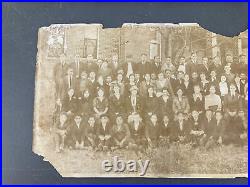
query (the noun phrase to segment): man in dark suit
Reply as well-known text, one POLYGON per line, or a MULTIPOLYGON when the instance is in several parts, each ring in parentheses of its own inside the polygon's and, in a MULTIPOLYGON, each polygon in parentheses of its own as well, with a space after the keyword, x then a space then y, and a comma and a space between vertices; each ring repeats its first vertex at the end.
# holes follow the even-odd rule
POLYGON ((190 78, 193 72, 197 72, 198 70, 197 54, 196 52, 195 52, 194 51, 191 55, 191 62, 188 63, 186 67, 186 73, 189 74, 190 78))
POLYGON ((68 93, 66 92, 70 89, 74 89, 75 91, 77 84, 77 80, 74 74, 74 72, 72 68, 69 68, 67 72, 66 76, 63 77, 64 87, 63 92, 66 93, 68 93))
POLYGON ((159 56, 155 56, 153 61, 151 63, 150 73, 153 73, 158 74, 160 72, 161 68, 161 60, 159 56))
POLYGON ((173 124, 173 128, 171 130, 171 135, 170 140, 176 142, 183 143, 187 143, 189 141, 190 131, 189 123, 184 119, 184 114, 182 112, 178 112, 177 115, 177 119, 173 124))
POLYGON ((96 73, 97 73, 99 67, 98 66, 95 62, 92 56, 93 55, 88 55, 86 61, 83 65, 83 69, 89 73, 93 71, 96 73))
POLYGON ((235 80, 234 78, 236 87, 236 92, 242 96, 244 96, 244 90, 246 82, 246 79, 244 75, 243 74, 242 78, 238 75, 236 75, 235 80))
POLYGON ((73 90, 72 88, 68 90, 67 95, 65 95, 64 99, 62 101, 62 111, 66 112, 69 116, 70 115, 74 114, 77 110, 77 99, 74 94, 74 88, 73 90))
POLYGON ((237 111, 241 109, 242 106, 241 99, 240 95, 236 92, 236 88, 235 84, 231 83, 229 89, 230 87, 230 89, 229 93, 224 96, 224 111, 228 113, 230 109, 231 108, 235 108, 237 111))
POLYGON ((149 62, 147 60, 147 56, 145 53, 141 54, 141 61, 135 65, 138 67, 136 68, 138 72, 141 76, 141 78, 144 74, 152 72, 151 71, 151 66, 149 62))
POLYGON ((121 67, 121 62, 119 62, 118 55, 119 54, 113 54, 111 62, 109 64, 109 68, 111 69, 111 73, 113 77, 116 77, 117 73, 117 72, 121 67))
POLYGON ((204 56, 202 59, 202 64, 198 64, 198 72, 204 72, 207 77, 208 77, 211 69, 211 66, 210 68, 208 57, 204 56))
POLYGON ((81 74, 82 69, 83 71, 83 65, 81 61, 80 63, 80 55, 76 54, 74 60, 73 64, 72 62, 72 67, 74 70, 76 78, 79 78, 81 74))
POLYGON ((71 143, 72 141, 71 146, 76 149, 83 149, 84 145, 85 134, 84 131, 85 129, 83 123, 82 118, 80 114, 76 114, 74 117, 74 119, 71 126, 70 131, 71 141, 71 143))
POLYGON ((199 115, 199 112, 195 110, 193 110, 191 115, 192 115, 190 119, 189 118, 188 122, 190 126, 190 140, 193 147, 196 147, 202 144, 202 140, 204 136, 204 130, 205 130, 201 119, 199 115))
POLYGON ((155 114, 153 114, 151 115, 149 120, 147 120, 147 123, 145 131, 146 138, 148 142, 148 146, 151 148, 157 147, 159 142, 160 134, 161 127, 158 121, 157 115, 155 114))
POLYGON ((98 145, 98 149, 101 150, 108 151, 111 147, 112 143, 111 139, 112 127, 110 123, 109 119, 107 115, 102 115, 100 118, 100 124, 98 125, 97 132, 99 141, 98 145))
POLYGON ((116 148, 123 148, 127 146, 128 146, 129 142, 129 137, 130 135, 128 125, 125 123, 121 114, 117 114, 115 121, 115 125, 113 125, 112 130, 112 134, 113 146, 116 148))
POLYGON ((171 121, 173 118, 173 113, 172 109, 173 103, 172 105, 172 100, 169 93, 168 93, 167 89, 164 89, 162 92, 162 96, 161 96, 158 98, 157 113, 161 120, 163 117, 163 116, 167 115, 170 119, 171 121))
POLYGON ((64 81, 63 81, 65 76, 67 75, 67 72, 69 68, 69 66, 66 62, 66 58, 65 54, 62 54, 60 57, 60 63, 57 63, 54 68, 54 72, 53 73, 55 82, 56 90, 56 97, 61 99, 63 98, 64 88, 64 81))
POLYGON ((228 114, 229 115, 225 116, 225 127, 222 139, 224 144, 229 145, 227 144, 231 144, 242 145, 241 134, 243 133, 242 129, 243 123, 242 119, 237 115, 237 109, 236 107, 232 107, 228 109, 228 114))
POLYGON ((87 125, 86 123, 85 130, 85 140, 84 144, 87 146, 89 146, 93 148, 91 149, 95 149, 97 145, 97 125, 95 119, 95 117, 90 115, 88 118, 87 125))
POLYGON ((127 113, 139 113, 140 115, 141 111, 141 101, 137 93, 138 93, 138 88, 136 86, 132 86, 130 89, 130 96, 127 98, 126 103, 126 107, 127 113))
POLYGON ((207 109, 205 113, 205 114, 201 120, 202 120, 203 127, 204 131, 204 136, 205 134, 206 138, 209 138, 211 135, 213 127, 212 124, 213 126, 213 119, 214 121, 213 115, 213 111, 209 109, 207 109))

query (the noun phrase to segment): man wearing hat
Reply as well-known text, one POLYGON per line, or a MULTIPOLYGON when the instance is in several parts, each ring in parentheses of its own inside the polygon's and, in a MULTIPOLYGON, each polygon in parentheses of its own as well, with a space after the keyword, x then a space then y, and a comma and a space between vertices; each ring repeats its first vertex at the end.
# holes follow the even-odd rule
POLYGON ((140 113, 141 111, 141 102, 139 97, 137 93, 138 93, 138 89, 137 86, 132 86, 130 89, 130 94, 128 98, 126 100, 126 109, 127 113, 140 113))
POLYGON ((141 156, 142 152, 144 152, 147 145, 147 140, 145 136, 145 125, 142 121, 142 120, 141 116, 138 113, 134 113, 128 116, 128 125, 130 134, 129 145, 129 149, 134 150, 137 155, 140 156, 141 156))
POLYGON ((172 109, 173 103, 172 99, 168 91, 166 90, 168 89, 163 89, 160 97, 157 98, 158 101, 157 106, 157 113, 161 120, 163 117, 163 116, 167 115, 172 121, 173 117, 173 113, 172 109))

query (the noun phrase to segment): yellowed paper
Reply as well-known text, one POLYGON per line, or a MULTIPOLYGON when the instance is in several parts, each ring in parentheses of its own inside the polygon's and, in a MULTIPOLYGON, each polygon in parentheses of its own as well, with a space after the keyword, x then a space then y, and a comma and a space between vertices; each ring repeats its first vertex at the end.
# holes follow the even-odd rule
POLYGON ((247 123, 248 84, 247 79, 248 31, 243 32, 238 36, 232 38, 219 35, 208 31, 196 24, 155 24, 125 24, 120 28, 109 28, 103 29, 101 24, 57 24, 40 28, 38 32, 37 56, 35 86, 34 118, 33 127, 33 152, 44 157, 44 161, 49 161, 62 177, 128 177, 197 178, 224 178, 247 177, 248 166, 247 123), (95 129, 90 127, 93 119, 95 129))

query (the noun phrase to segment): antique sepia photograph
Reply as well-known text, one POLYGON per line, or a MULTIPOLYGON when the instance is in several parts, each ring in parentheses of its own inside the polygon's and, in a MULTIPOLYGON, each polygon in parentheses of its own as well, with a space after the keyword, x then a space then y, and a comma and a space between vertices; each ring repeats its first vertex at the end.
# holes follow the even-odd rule
POLYGON ((212 178, 223 178, 248 177, 248 66, 248 29, 235 37, 226 37, 209 31, 194 23, 177 24, 165 23, 160 24, 148 23, 142 24, 124 23, 121 28, 103 28, 101 24, 54 24, 40 28, 38 34, 35 93, 33 133, 33 152, 41 156, 55 168, 62 177, 157 177, 170 178, 175 177, 212 178))

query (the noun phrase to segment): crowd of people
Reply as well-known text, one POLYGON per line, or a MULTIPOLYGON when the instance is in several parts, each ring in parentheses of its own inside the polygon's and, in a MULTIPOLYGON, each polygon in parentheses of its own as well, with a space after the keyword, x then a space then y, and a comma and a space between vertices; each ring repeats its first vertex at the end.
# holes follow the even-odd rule
POLYGON ((111 151, 117 149, 132 149, 139 153, 144 151, 148 148, 154 148, 164 144, 178 143, 189 144, 193 147, 203 146, 207 149, 224 144, 234 144, 238 146, 246 144, 247 140, 247 111, 248 100, 247 61, 245 55, 241 55, 236 62, 232 55, 228 54, 223 62, 220 57, 212 59, 205 56, 198 61, 197 53, 193 52, 189 57, 182 56, 177 63, 173 63, 171 57, 167 57, 163 62, 157 55, 153 60, 148 60, 147 54, 141 54, 140 62, 133 62, 131 57, 127 57, 126 62, 120 62, 117 54, 113 55, 110 61, 101 59, 95 60, 90 54, 83 63, 77 54, 71 63, 64 54, 60 56, 60 63, 56 64, 54 71, 56 92, 53 132, 56 145, 56 151, 59 152, 66 148, 71 149, 82 149, 86 147, 98 151, 111 151))

